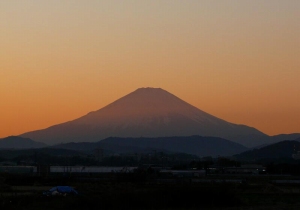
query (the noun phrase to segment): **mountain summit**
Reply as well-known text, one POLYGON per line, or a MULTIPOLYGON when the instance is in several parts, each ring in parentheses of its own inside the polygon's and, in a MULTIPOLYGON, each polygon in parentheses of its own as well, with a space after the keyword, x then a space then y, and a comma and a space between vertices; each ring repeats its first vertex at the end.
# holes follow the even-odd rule
POLYGON ((77 119, 50 127, 46 129, 26 133, 20 136, 49 144, 53 144, 71 142, 87 142, 98 141, 111 136, 122 137, 155 137, 178 136, 188 136, 192 135, 213 136, 225 138, 247 145, 243 141, 250 136, 262 138, 267 136, 256 129, 243 125, 234 124, 218 118, 207 113, 189 104, 172 94, 160 88, 140 88, 135 91, 96 111, 91 112, 84 116, 77 119))

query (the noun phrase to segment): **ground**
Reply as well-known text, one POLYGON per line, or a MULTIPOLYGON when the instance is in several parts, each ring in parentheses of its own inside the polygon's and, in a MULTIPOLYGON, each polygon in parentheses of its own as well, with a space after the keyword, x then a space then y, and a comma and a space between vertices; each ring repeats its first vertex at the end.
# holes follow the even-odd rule
MULTIPOLYGON (((139 179, 130 175, 109 177, 87 177, 83 178, 73 177, 35 177, 19 178, 15 185, 13 179, 18 177, 11 178, 6 175, 1 179, 0 200, 0 209, 26 209, 30 210, 45 209, 114 209, 160 209, 164 210, 175 209, 181 210, 208 209, 226 209, 230 210, 239 209, 300 209, 300 185, 296 184, 272 184, 272 179, 284 178, 282 177, 255 176, 241 177, 216 177, 182 178, 163 178, 139 179), (74 187, 79 193, 78 197, 73 195, 44 197, 41 193, 57 185, 68 185, 74 187), (243 181, 227 182, 225 180, 239 180, 238 178, 243 181)), ((294 179, 298 177, 289 177, 289 179, 294 179)))

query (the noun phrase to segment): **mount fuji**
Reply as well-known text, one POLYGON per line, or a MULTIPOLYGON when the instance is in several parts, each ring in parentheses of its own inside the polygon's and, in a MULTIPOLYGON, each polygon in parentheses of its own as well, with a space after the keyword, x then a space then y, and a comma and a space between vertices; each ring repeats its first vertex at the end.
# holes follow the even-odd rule
POLYGON ((267 143, 268 136, 254 128, 243 125, 234 124, 218 118, 203 111, 191 105, 172 94, 160 88, 140 88, 96 111, 91 112, 86 115, 74 120, 60 124, 44 129, 25 133, 19 136, 28 138, 51 145, 70 142, 95 142, 110 137, 157 137, 180 136, 188 136, 195 135, 221 137, 244 145, 249 147, 267 143))

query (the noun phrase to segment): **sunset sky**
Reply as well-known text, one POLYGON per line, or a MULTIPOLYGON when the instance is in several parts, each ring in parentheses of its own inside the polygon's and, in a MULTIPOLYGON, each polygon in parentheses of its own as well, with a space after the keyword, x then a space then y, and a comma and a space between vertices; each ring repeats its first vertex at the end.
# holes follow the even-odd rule
POLYGON ((2 0, 0 7, 0 138, 43 128, 77 118, 91 111, 97 110, 140 87, 160 87, 202 110, 230 122, 252 126, 269 135, 300 132, 300 0, 155 0, 46 0, 2 0))

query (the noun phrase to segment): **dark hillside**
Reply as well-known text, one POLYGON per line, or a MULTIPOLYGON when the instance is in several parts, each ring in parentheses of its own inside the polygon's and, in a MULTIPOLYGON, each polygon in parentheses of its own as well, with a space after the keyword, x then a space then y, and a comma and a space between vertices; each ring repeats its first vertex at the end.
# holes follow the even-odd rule
POLYGON ((190 136, 184 137, 169 137, 147 138, 125 138, 111 137, 98 142, 92 143, 78 143, 60 144, 53 147, 61 148, 77 150, 90 150, 98 148, 115 152, 116 153, 132 153, 153 150, 185 153, 200 156, 228 156, 236 154, 247 150, 247 148, 241 145, 222 138, 214 137, 190 136))
POLYGON ((281 142, 270 145, 259 149, 255 149, 248 151, 242 153, 237 155, 234 155, 235 158, 239 160, 251 161, 255 161, 263 159, 287 158, 292 158, 292 155, 296 153, 298 151, 300 151, 300 142, 296 141, 281 141, 281 142))

